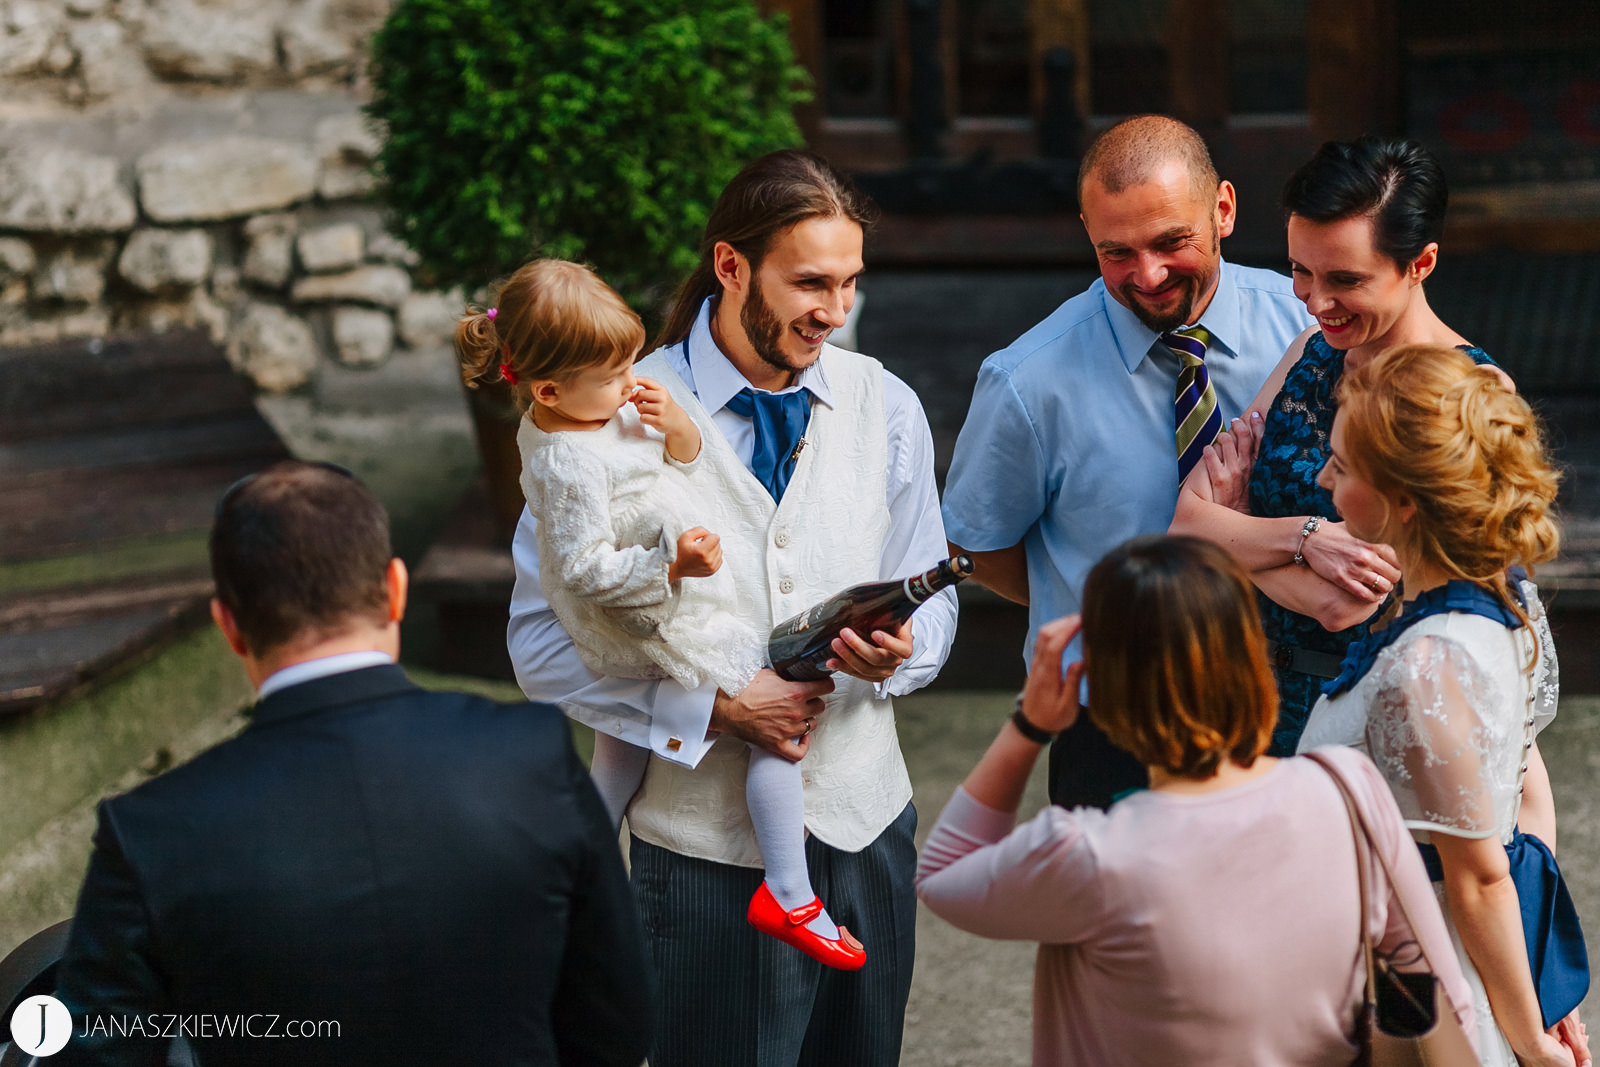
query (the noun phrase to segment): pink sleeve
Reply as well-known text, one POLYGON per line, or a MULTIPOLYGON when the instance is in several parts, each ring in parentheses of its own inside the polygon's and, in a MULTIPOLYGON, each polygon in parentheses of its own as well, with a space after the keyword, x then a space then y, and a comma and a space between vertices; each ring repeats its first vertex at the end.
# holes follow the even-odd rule
POLYGON ((1343 772, 1393 873, 1395 885, 1388 885, 1380 868, 1372 872, 1379 887, 1388 890, 1383 899, 1387 922, 1377 946, 1381 953, 1398 954, 1397 967, 1401 970, 1421 970, 1422 962, 1409 963, 1417 955, 1412 945, 1420 945, 1469 1038, 1476 1035, 1471 995, 1434 892, 1414 840, 1405 827, 1399 809, 1378 767, 1362 753, 1346 748, 1337 752, 1343 772), (1396 897, 1402 896, 1416 927, 1409 925, 1396 897))
POLYGON ((1050 807, 1028 822, 1013 828, 1014 815, 984 806, 959 787, 925 842, 917 874, 918 895, 933 912, 960 929, 987 938, 1066 944, 1086 941, 1104 920, 1104 899, 1095 856, 1085 836, 1085 823, 1103 817, 1103 813, 1050 807))

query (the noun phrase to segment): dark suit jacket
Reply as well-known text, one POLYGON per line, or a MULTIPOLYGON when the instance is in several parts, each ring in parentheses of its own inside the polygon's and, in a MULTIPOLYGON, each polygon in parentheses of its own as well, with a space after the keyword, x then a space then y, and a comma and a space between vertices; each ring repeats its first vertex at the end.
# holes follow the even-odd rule
POLYGON ((52 1063, 164 1064, 168 1040, 140 1034, 187 1032, 204 1065, 598 1064, 637 1067, 647 1052, 653 997, 640 931, 613 830, 572 744, 566 719, 549 705, 499 705, 478 697, 420 691, 395 667, 385 665, 314 680, 271 694, 240 736, 100 807, 95 846, 60 973, 58 995, 73 1012, 75 1036, 52 1063), (231 1026, 262 1036, 206 1037, 231 1026))

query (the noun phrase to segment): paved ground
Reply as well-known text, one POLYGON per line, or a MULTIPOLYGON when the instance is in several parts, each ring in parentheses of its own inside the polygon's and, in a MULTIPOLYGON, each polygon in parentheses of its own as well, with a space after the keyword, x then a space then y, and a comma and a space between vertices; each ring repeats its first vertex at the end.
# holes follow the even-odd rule
MULTIPOLYGON (((956 930, 919 905, 917 960, 908 1012, 902 1063, 919 1067, 1025 1067, 1030 1061, 1033 943, 985 941, 956 930)), ((897 701, 897 717, 919 812, 918 842, 919 848, 942 808, 994 737, 1014 698, 1013 692, 935 691, 897 701)), ((1021 810, 1034 813, 1046 804, 1042 759, 1033 777, 1021 810)))
MULTIPOLYGON (((909 1067, 1025 1067, 1029 1062, 1034 944, 981 940, 959 931, 919 907, 917 960, 907 1018, 902 1063, 909 1067)), ((1581 917, 1586 919, 1591 958, 1600 959, 1600 799, 1600 697, 1563 699, 1559 716, 1540 741, 1553 779, 1560 824, 1560 857, 1581 917)), ((942 690, 936 688, 896 701, 897 722, 919 809, 919 846, 948 799, 988 745, 1009 710, 1013 693, 1000 691, 942 690)), ((1025 815, 1038 811, 1045 804, 1042 760, 1022 805, 1025 815)), ((425 685, 461 684, 463 680, 417 672, 425 685)), ((510 694, 515 690, 502 684, 465 681, 491 694, 510 694)), ((1600 999, 1592 993, 1583 1010, 1588 1017, 1600 1017, 1600 999)))

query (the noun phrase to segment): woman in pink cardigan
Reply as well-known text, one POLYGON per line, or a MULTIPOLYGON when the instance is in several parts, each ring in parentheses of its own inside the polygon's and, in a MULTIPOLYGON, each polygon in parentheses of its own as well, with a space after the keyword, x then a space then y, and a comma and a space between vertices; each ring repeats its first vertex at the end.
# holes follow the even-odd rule
MULTIPOLYGON (((1311 760, 1264 757, 1276 716, 1276 692, 1250 583, 1219 547, 1186 537, 1131 540, 1099 562, 1086 579, 1083 614, 1041 627, 1019 708, 945 809, 924 847, 917 877, 919 895, 932 911, 958 927, 984 937, 1038 941, 1034 1012, 1034 1063, 1044 1065, 1349 1065, 1356 1053, 1355 1026, 1363 985, 1354 840, 1345 806, 1327 771, 1311 760), (1018 827, 1015 817, 1026 781, 1044 744, 1075 721, 1086 662, 1095 725, 1149 766, 1151 789, 1121 798, 1109 811, 1051 808, 1018 827), (1063 649, 1082 625, 1085 661, 1061 668, 1063 649)), ((1346 748, 1327 751, 1373 827, 1419 928, 1407 926, 1378 867, 1373 886, 1372 936, 1382 952, 1420 941, 1466 1031, 1474 1033, 1468 991, 1422 864, 1385 783, 1368 759, 1346 748)))

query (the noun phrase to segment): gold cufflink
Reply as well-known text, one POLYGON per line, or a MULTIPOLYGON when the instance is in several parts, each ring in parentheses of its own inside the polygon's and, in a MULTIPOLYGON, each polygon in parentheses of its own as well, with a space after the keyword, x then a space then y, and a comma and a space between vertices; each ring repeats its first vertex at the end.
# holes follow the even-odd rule
POLYGON ((681 738, 673 737, 668 740, 667 745, 668 751, 677 752, 681 749, 683 743, 681 738))

